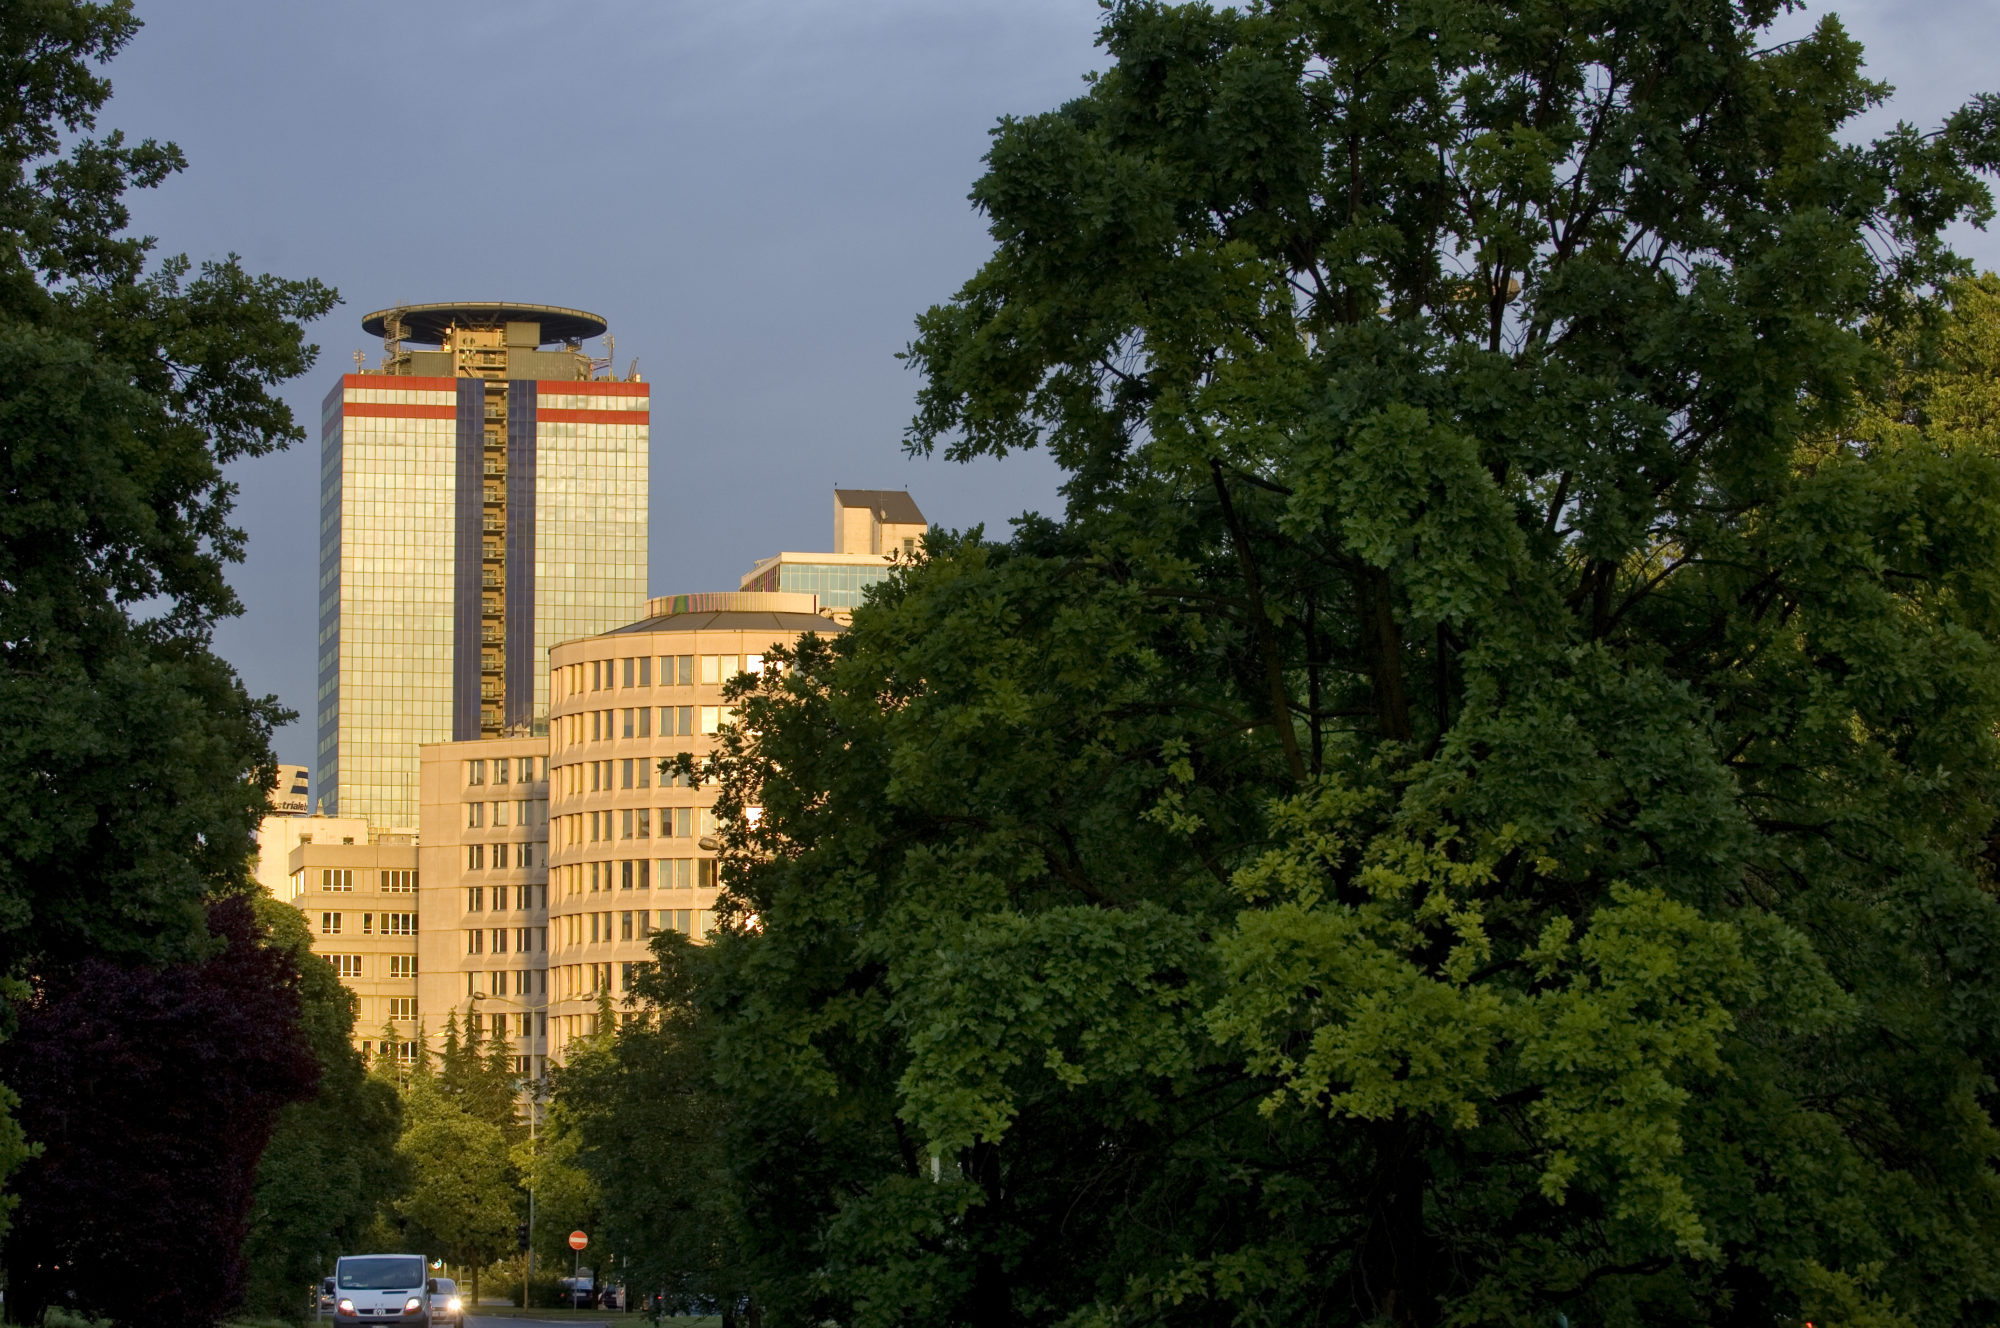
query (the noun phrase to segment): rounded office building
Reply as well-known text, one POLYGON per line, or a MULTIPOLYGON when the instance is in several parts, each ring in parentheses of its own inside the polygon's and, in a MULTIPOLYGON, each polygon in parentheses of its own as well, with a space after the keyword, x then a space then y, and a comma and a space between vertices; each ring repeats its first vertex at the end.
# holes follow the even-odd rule
POLYGON ((659 775, 660 761, 682 753, 707 757, 728 717, 721 688, 739 672, 756 671, 771 647, 791 644, 804 632, 833 635, 845 629, 820 613, 811 594, 739 592, 660 597, 650 601, 647 619, 604 634, 564 642, 551 650, 549 684, 548 964, 549 1054, 559 1058, 567 1041, 593 1032, 600 992, 608 987, 615 1003, 629 991, 633 965, 648 959, 652 933, 672 928, 700 941, 711 929, 716 891, 715 854, 700 845, 713 832, 714 786, 691 786, 659 775))

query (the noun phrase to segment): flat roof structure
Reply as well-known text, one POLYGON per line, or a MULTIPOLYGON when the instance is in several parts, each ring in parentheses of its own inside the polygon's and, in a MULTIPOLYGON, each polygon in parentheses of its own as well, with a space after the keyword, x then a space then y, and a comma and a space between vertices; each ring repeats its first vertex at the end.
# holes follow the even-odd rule
POLYGON ((401 318, 402 339, 423 344, 442 344, 451 327, 499 328, 509 323, 539 323, 541 344, 580 341, 605 334, 609 323, 599 315, 567 307, 505 302, 449 302, 406 305, 375 311, 365 316, 361 325, 371 336, 388 337, 388 321, 392 316, 401 318))

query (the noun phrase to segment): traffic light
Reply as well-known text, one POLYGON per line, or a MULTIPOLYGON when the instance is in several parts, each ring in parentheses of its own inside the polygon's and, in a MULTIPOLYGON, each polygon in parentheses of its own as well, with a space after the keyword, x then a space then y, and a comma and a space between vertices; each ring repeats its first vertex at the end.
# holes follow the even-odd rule
POLYGON ((517 1247, 519 1251, 524 1252, 528 1251, 530 1247, 530 1228, 528 1223, 524 1222, 517 1225, 517 1247))

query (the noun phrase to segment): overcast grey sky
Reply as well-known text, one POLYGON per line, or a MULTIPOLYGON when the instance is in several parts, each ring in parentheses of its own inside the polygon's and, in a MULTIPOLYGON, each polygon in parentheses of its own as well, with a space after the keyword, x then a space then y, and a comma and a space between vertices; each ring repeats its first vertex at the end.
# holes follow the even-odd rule
MULTIPOLYGON (((895 359, 919 310, 954 291, 988 252, 984 230, 964 200, 997 116, 1040 112, 1077 93, 1097 61, 1094 0, 487 0, 475 6, 427 0, 138 0, 146 28, 110 71, 117 92, 102 125, 179 142, 192 169, 135 207, 139 227, 198 259, 238 251, 252 270, 328 280, 347 302, 315 330, 323 363, 287 394, 304 421, 358 348, 380 354, 357 326, 361 313, 400 302, 495 298, 583 307, 609 318, 621 371, 633 357, 653 385, 652 592, 731 588, 757 558, 778 550, 829 546, 832 487, 908 487, 933 522, 998 530, 1023 509, 1054 510, 1057 474, 1039 454, 969 467, 903 458, 898 445, 916 383, 895 359)), ((232 576, 249 610, 219 640, 248 683, 309 716, 313 699, 318 467, 316 437, 309 446, 235 467, 251 558, 232 576)), ((1871 71, 1900 88, 1888 116, 1929 124, 1974 92, 1999 87, 2000 4, 1873 2, 1834 6, 1869 48, 1871 71)), ((278 735, 279 760, 309 762, 312 736, 301 723, 278 735)), ((2000 242, 1973 234, 1961 246, 1987 266, 2000 266, 2000 242)))

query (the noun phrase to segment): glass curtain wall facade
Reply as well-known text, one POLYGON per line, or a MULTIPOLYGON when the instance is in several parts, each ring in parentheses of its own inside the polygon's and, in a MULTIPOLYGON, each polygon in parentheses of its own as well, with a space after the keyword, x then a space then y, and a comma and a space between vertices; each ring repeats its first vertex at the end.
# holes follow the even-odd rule
POLYGON ((322 807, 384 825, 409 826, 416 822, 415 770, 418 744, 449 737, 452 713, 455 575, 457 382, 451 379, 347 375, 329 398, 323 419, 318 784, 322 807))
POLYGON ((547 650, 558 641, 601 633, 629 621, 646 590, 650 386, 600 375, 610 366, 581 352, 581 339, 604 332, 603 320, 580 311, 530 305, 423 305, 371 313, 363 326, 385 338, 383 368, 345 376, 324 405, 317 774, 323 808, 385 828, 417 825, 419 749, 424 744, 546 734, 548 713, 547 650))

